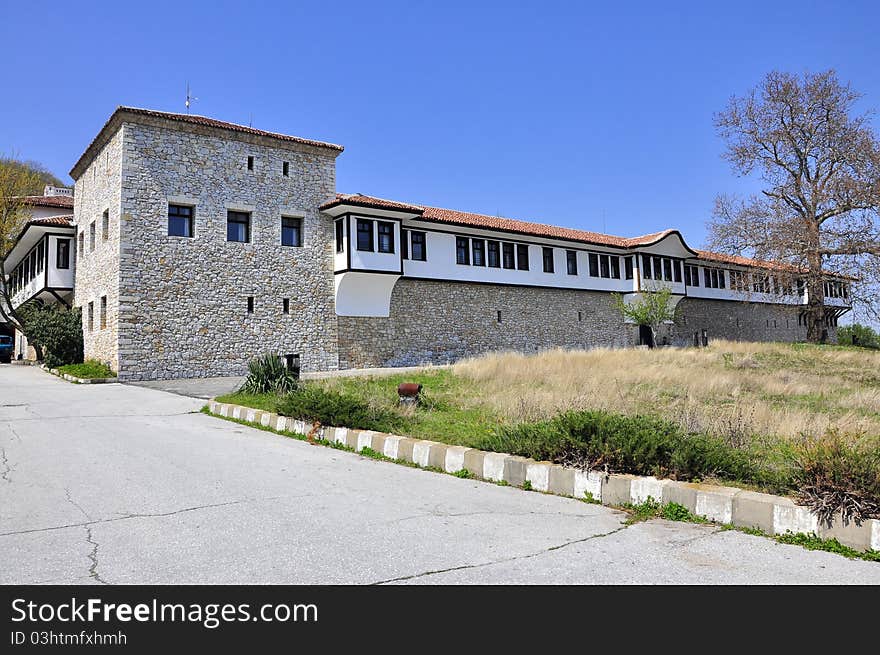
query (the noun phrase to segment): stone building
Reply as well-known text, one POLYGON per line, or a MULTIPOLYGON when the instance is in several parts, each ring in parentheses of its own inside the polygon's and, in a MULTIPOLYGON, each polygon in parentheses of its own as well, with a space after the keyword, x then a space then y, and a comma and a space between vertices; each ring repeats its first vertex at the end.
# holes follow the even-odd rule
MULTIPOLYGON (((626 324, 612 305, 612 291, 631 301, 645 291, 668 285, 678 306, 678 319, 662 334, 667 343, 687 343, 703 329, 712 337, 791 341, 806 338, 800 310, 806 299, 795 273, 781 266, 693 250, 675 229, 633 239, 335 192, 335 164, 342 146, 254 129, 202 117, 119 107, 70 172, 76 183, 74 213, 77 244, 75 303, 83 308, 85 357, 106 361, 126 380, 243 374, 249 359, 265 352, 300 356, 304 371, 441 362, 496 349, 534 350, 551 347, 627 346, 647 338, 636 326, 626 324)), ((829 331, 833 339, 837 315, 849 309, 846 280, 828 280, 829 331)))

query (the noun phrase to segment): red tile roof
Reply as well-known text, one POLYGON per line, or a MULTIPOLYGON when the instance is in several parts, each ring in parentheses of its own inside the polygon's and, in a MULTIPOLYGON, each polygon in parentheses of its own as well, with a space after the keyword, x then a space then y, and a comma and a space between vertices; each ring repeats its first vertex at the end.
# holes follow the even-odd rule
POLYGON ((25 196, 24 201, 28 206, 51 207, 73 208, 74 204, 74 200, 73 197, 67 196, 25 196))
POLYGON ((319 207, 323 210, 345 204, 358 207, 407 211, 420 215, 421 220, 460 226, 483 228, 513 233, 582 242, 591 244, 627 248, 654 243, 677 231, 669 230, 632 238, 621 237, 586 231, 506 218, 400 202, 359 194, 337 194, 335 199, 319 207))
POLYGON ((58 216, 45 217, 39 218, 35 218, 28 221, 27 225, 48 226, 53 226, 72 227, 74 216, 72 215, 60 215, 58 216))
POLYGON ((87 163, 91 160, 90 156, 105 136, 114 121, 121 120, 122 114, 151 117, 189 124, 217 128, 239 133, 272 138, 278 140, 334 150, 340 152, 344 150, 343 146, 337 144, 267 131, 197 115, 172 113, 125 106, 119 106, 110 117, 73 167, 70 174, 76 180, 87 163))

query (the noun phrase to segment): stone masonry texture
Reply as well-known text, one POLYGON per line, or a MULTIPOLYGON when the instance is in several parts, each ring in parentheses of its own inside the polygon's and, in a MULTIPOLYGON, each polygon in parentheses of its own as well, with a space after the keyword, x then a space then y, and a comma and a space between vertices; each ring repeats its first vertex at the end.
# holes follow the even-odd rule
POLYGON ((115 249, 115 262, 85 259, 85 274, 77 283, 78 305, 102 292, 104 280, 116 277, 118 293, 109 300, 110 325, 105 338, 86 338, 86 356, 110 361, 122 381, 245 374, 248 360, 265 352, 301 354, 303 371, 328 370, 338 368, 336 322, 333 300, 332 223, 319 217, 317 207, 335 192, 335 151, 243 135, 218 134, 211 128, 176 128, 158 119, 124 123, 110 144, 115 144, 112 173, 92 181, 91 169, 103 161, 101 154, 77 182, 77 202, 83 204, 79 216, 92 216, 101 211, 106 198, 116 197, 110 221, 116 227, 106 245, 108 254, 115 249), (194 206, 194 238, 168 236, 168 203, 194 206), (227 210, 251 212, 250 243, 226 242, 227 210), (281 216, 302 217, 303 247, 281 246, 281 216), (282 176, 283 161, 289 162, 289 177, 282 176), (254 298, 254 312, 248 313, 248 297, 254 298), (289 313, 282 312, 284 298, 289 299, 289 313), (248 157, 254 157, 253 170, 248 170, 248 157))

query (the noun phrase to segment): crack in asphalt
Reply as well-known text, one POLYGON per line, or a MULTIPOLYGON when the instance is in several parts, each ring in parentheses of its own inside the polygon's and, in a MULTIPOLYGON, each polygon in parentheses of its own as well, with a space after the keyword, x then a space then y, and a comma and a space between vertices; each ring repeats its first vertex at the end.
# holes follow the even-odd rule
MULTIPOLYGON (((161 518, 195 511, 255 502, 277 500, 282 497, 259 499, 246 499, 213 504, 209 504, 184 508, 168 512, 140 514, 131 514, 109 519, 100 519, 43 528, 39 528, 9 532, 0 533, 0 537, 46 532, 79 527, 83 527, 141 518, 161 518)), ((295 496, 298 498, 303 496, 295 496)))
POLYGON ((589 536, 581 539, 573 540, 545 548, 537 552, 475 564, 465 565, 435 570, 373 582, 372 585, 382 585, 400 581, 406 581, 455 571, 475 569, 500 564, 532 558, 577 544, 610 536, 625 530, 632 526, 624 524, 619 527, 608 532, 589 536))
POLYGON ((72 499, 71 494, 69 488, 65 487, 65 494, 68 501, 71 504, 75 507, 90 521, 92 520, 92 517, 86 512, 82 506, 72 499))
POLYGON ((5 447, 0 450, 0 463, 3 467, 3 469, 0 473, 0 479, 3 479, 5 482, 10 483, 13 481, 9 478, 9 474, 12 470, 7 457, 5 447))
POLYGON ((84 527, 86 531, 86 541, 93 546, 92 550, 87 556, 91 563, 89 570, 89 577, 102 584, 109 584, 107 581, 101 578, 97 571, 98 563, 98 551, 99 545, 93 538, 91 527, 87 525, 82 527, 84 527))

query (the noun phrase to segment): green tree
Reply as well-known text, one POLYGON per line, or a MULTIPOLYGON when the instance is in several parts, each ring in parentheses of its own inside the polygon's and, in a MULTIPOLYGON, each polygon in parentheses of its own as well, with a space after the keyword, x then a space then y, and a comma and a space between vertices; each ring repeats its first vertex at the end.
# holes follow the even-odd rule
POLYGON ((83 363, 83 339, 81 310, 77 308, 70 309, 54 306, 27 306, 21 309, 20 313, 23 317, 28 328, 28 338, 32 346, 42 351, 44 364, 53 368, 69 364, 83 363))
POLYGON ((663 286, 655 290, 644 291, 637 298, 630 302, 625 301, 621 295, 616 293, 612 294, 613 301, 615 306, 625 319, 633 322, 640 326, 646 326, 651 329, 652 341, 656 343, 657 331, 662 323, 669 321, 674 321, 676 314, 676 309, 671 302, 672 293, 670 288, 663 286))

